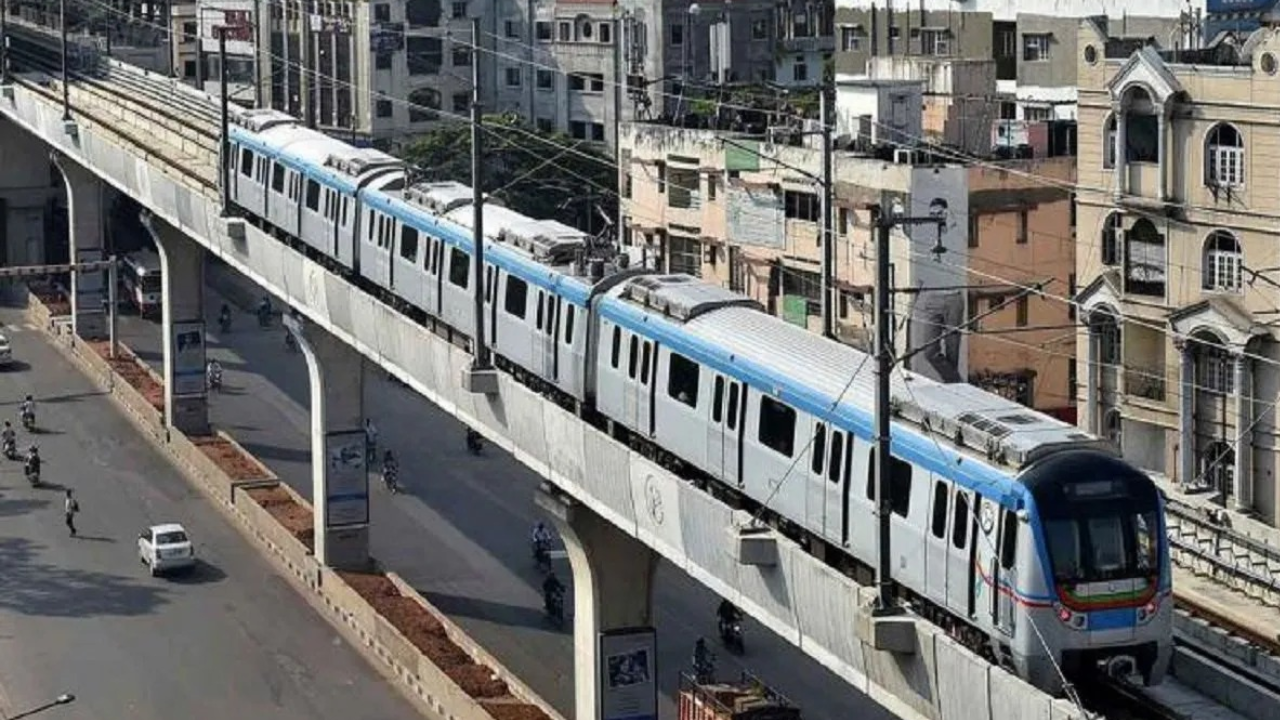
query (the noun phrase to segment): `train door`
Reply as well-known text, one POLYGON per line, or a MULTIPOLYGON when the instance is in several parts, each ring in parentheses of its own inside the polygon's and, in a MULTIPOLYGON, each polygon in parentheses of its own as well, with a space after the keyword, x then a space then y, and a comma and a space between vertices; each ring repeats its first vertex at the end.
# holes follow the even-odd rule
POLYGON ((725 437, 725 405, 727 404, 726 379, 723 375, 715 372, 712 384, 712 400, 707 410, 709 417, 706 442, 707 454, 707 467, 714 477, 723 477, 726 448, 725 437))
POLYGON ((625 358, 626 370, 625 376, 620 376, 621 384, 625 389, 622 396, 623 402, 623 418, 630 428, 636 431, 641 430, 641 423, 639 415, 639 377, 640 341, 638 336, 628 332, 625 358))
POLYGON ((932 481, 928 531, 925 535, 925 562, 926 596, 937 604, 945 604, 946 599, 948 564, 948 540, 947 533, 950 516, 951 486, 947 481, 932 473, 926 474, 932 481))
POLYGON ((557 340, 560 327, 563 299, 558 296, 547 292, 547 307, 548 311, 542 341, 542 345, 544 356, 545 378, 554 384, 559 380, 559 350, 557 340))
POLYGON ((954 610, 971 614, 970 597, 972 586, 970 546, 971 537, 976 531, 976 524, 971 510, 972 504, 971 494, 959 487, 954 487, 952 495, 952 517, 948 535, 947 562, 947 605, 954 610))
POLYGON ((1012 510, 1004 509, 1000 514, 1000 524, 998 551, 995 565, 998 569, 1000 592, 996 593, 996 601, 994 609, 994 622, 997 628, 1009 637, 1015 633, 1015 595, 1017 586, 1016 569, 1016 552, 1019 523, 1017 516, 1012 510))
POLYGON ((833 430, 830 435, 824 490, 825 498, 824 509, 823 534, 830 542, 842 545, 847 541, 847 487, 849 482, 852 446, 852 436, 840 430, 833 430))
POLYGON ((723 477, 739 486, 743 484, 742 467, 744 448, 742 437, 742 432, 746 422, 747 384, 735 381, 728 381, 728 386, 725 413, 725 428, 723 444, 723 454, 724 466, 723 477))

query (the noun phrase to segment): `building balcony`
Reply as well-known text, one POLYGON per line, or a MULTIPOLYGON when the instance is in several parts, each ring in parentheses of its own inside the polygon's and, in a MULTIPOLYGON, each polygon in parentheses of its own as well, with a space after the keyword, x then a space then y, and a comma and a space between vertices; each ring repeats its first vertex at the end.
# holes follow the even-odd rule
POLYGON ((1148 368, 1137 368, 1129 367, 1124 369, 1124 392, 1130 396, 1162 403, 1166 401, 1166 384, 1164 376, 1164 368, 1160 367, 1148 368))
POLYGON ((779 40, 778 48, 781 52, 794 54, 805 53, 830 53, 835 51, 835 36, 819 36, 816 37, 786 38, 779 40))

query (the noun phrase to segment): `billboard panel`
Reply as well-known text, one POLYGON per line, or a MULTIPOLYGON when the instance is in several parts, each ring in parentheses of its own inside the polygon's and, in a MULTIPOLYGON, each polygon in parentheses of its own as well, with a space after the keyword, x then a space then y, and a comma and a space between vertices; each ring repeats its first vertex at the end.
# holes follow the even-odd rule
POLYGON ((727 215, 730 239, 733 244, 781 249, 785 247, 785 227, 783 201, 775 191, 766 187, 729 187, 727 215))
POLYGON ((607 631, 600 634, 598 644, 598 680, 601 691, 600 720, 657 720, 657 698, 656 633, 653 627, 637 627, 607 631))
MULTIPOLYGON (((898 348, 900 353, 925 348, 908 360, 908 369, 940 382, 964 382, 967 377, 967 333, 950 331, 964 323, 967 317, 968 283, 967 261, 968 205, 967 172, 963 167, 942 166, 913 169, 908 214, 916 218, 936 216, 942 219, 941 225, 917 224, 904 226, 911 251, 907 260, 907 273, 896 273, 900 289, 904 285, 917 292, 897 296, 897 309, 910 314, 907 321, 907 348, 898 348)), ((896 265, 905 254, 896 250, 893 254, 896 265)))
POLYGON ((228 27, 226 49, 228 55, 247 56, 255 56, 253 29, 257 0, 204 0, 198 4, 197 13, 198 31, 202 51, 209 53, 218 53, 218 27, 228 27))
POLYGON ((205 325, 203 320, 175 321, 171 327, 171 335, 173 364, 172 373, 173 392, 175 396, 202 396, 206 394, 206 368, 205 325))
POLYGON ((327 502, 326 527, 334 527, 367 524, 369 520, 368 491, 368 469, 366 463, 366 436, 363 430, 328 432, 325 436, 326 482, 326 496, 327 502))

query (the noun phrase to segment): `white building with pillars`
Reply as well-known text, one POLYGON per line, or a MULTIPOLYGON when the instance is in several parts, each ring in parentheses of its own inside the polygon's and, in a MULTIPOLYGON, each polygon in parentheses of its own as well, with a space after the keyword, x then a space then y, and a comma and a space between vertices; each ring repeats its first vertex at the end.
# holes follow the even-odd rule
POLYGON ((1090 21, 1081 24, 1078 51, 1080 105, 1076 274, 1084 326, 1077 337, 1078 393, 1083 427, 1114 439, 1129 460, 1189 487, 1217 493, 1224 503, 1275 524, 1280 517, 1275 406, 1280 397, 1280 263, 1280 127, 1273 119, 1280 115, 1280 32, 1263 28, 1240 43, 1175 53, 1112 38, 1090 21))

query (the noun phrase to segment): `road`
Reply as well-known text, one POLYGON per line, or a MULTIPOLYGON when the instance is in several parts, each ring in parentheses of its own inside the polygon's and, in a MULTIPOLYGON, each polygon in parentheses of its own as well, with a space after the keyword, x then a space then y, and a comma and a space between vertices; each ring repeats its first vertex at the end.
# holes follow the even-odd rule
MULTIPOLYGON (((70 691, 78 700, 40 715, 54 720, 170 720, 174 718, 280 718, 285 719, 418 718, 419 714, 318 616, 134 428, 116 407, 33 329, 21 329, 18 310, 0 309, 19 364, 0 374, 0 414, 15 423, 19 400, 29 392, 37 397, 38 443, 45 459, 44 478, 52 487, 35 489, 26 483, 18 463, 0 459, 0 717, 9 717, 70 691), (183 522, 196 544, 202 563, 191 575, 152 579, 138 561, 135 537, 151 523, 183 522), (74 488, 81 507, 78 538, 71 538, 63 523, 61 488, 74 488)), ((24 448, 33 437, 19 432, 19 443, 24 448)))
MULTIPOLYGON (((402 493, 393 497, 379 484, 372 486, 371 551, 383 564, 404 577, 566 716, 573 716, 572 631, 554 632, 543 623, 539 577, 529 556, 528 531, 543 515, 533 502, 539 477, 513 459, 495 450, 476 459, 465 451, 463 426, 413 391, 387 380, 384 371, 368 365, 365 405, 381 434, 400 459, 402 493)), ((211 289, 206 296, 210 352, 224 367, 224 391, 211 399, 211 422, 228 431, 291 486, 310 498, 309 389, 306 364, 300 353, 286 351, 280 323, 261 331, 253 318, 233 306, 234 320, 227 337, 218 337, 216 315, 223 300, 211 289)), ((844 720, 853 716, 875 720, 894 717, 791 645, 751 621, 745 629, 747 652, 741 660, 719 651, 722 676, 747 669, 801 706, 807 719, 844 720)), ((719 599, 666 561, 660 563, 655 593, 663 717, 675 717, 674 694, 680 668, 688 668, 694 638, 705 634, 716 648, 714 611, 719 599)), ((120 323, 121 339, 158 370, 162 362, 160 324, 126 316, 120 323)), ((567 561, 558 561, 557 574, 569 585, 567 561)))

